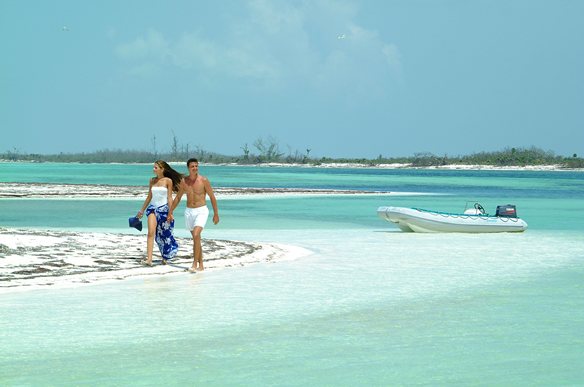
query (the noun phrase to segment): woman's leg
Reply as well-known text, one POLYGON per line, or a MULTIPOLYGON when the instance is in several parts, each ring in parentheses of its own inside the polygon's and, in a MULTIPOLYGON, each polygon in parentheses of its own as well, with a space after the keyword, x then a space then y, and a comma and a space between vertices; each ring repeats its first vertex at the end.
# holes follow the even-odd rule
POLYGON ((151 213, 148 217, 148 224, 147 247, 147 255, 146 264, 152 264, 153 254, 153 248, 157 225, 156 217, 154 213, 151 213))

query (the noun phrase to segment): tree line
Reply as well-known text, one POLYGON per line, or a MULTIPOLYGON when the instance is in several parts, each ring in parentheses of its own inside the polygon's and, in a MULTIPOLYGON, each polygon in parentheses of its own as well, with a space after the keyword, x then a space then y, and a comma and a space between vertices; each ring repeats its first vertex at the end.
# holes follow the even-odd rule
POLYGON ((431 167, 453 165, 519 166, 557 165, 562 168, 584 168, 584 159, 575 154, 571 156, 560 156, 551 151, 546 151, 536 147, 524 148, 506 148, 499 151, 474 153, 467 155, 450 156, 446 154, 442 156, 426 152, 407 157, 389 157, 381 155, 374 159, 360 158, 345 158, 315 157, 311 156, 311 148, 307 148, 302 151, 293 150, 289 147, 284 151, 274 138, 258 138, 251 145, 246 143, 239 148, 243 151, 240 155, 226 155, 206 150, 200 146, 192 148, 178 143, 174 134, 170 149, 164 152, 157 152, 155 136, 153 140, 153 149, 149 151, 114 149, 106 149, 93 152, 48 154, 22 153, 15 149, 0 154, 0 159, 10 161, 51 162, 108 163, 150 163, 160 159, 172 162, 182 162, 194 156, 204 163, 245 165, 270 163, 319 165, 331 163, 338 163, 374 166, 385 164, 405 164, 415 167, 431 167))

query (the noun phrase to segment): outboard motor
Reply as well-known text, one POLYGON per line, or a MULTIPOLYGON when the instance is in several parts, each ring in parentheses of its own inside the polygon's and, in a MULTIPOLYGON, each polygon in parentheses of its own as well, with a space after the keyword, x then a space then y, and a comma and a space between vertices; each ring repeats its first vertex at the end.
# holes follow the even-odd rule
POLYGON ((498 217, 517 218, 516 207, 517 206, 510 204, 506 204, 508 205, 498 205, 496 209, 496 216, 498 217))

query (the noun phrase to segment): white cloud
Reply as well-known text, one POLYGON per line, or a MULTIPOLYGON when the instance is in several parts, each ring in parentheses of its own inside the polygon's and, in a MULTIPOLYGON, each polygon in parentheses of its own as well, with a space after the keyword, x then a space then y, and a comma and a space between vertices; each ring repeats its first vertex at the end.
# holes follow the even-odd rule
POLYGON ((279 68, 281 67, 275 60, 265 57, 260 60, 254 55, 253 51, 243 50, 235 48, 226 52, 226 70, 232 74, 239 77, 269 80, 273 80, 279 78, 279 68))
MULTIPOLYGON (((333 92, 339 89, 350 93, 352 89, 362 89, 364 84, 372 87, 384 82, 394 82, 402 77, 401 54, 396 44, 384 41, 376 32, 355 23, 357 10, 350 2, 312 1, 293 3, 282 1, 253 0, 248 2, 248 13, 229 26, 217 26, 218 31, 213 34, 214 40, 200 32, 187 32, 175 40, 168 40, 158 30, 152 30, 131 42, 119 45, 116 49, 117 56, 133 63, 136 69, 151 66, 175 66, 186 71, 196 70, 200 77, 232 77, 238 79, 251 80, 264 87, 284 87, 301 82, 318 90, 329 90, 333 92), (342 33, 344 39, 336 39, 342 33)), ((147 75, 154 72, 134 70, 134 74, 147 75)))
POLYGON ((173 64, 184 69, 188 69, 198 66, 210 69, 217 67, 221 62, 222 50, 210 41, 204 39, 193 33, 182 36, 173 47, 170 55, 172 58, 173 64))
POLYGON ((128 60, 153 59, 162 60, 169 52, 169 43, 164 38, 161 33, 155 30, 149 30, 145 37, 139 37, 129 43, 121 44, 116 47, 116 53, 121 57, 128 60))
POLYGON ((387 63, 391 70, 393 72, 397 79, 401 81, 403 79, 401 54, 398 48, 395 44, 385 44, 382 48, 382 52, 386 59, 387 63))
POLYGON ((277 2, 265 0, 253 0, 248 3, 250 11, 250 21, 254 24, 258 26, 261 31, 270 35, 277 35, 286 30, 301 30, 303 27, 304 19, 303 10, 299 7, 295 8, 286 2, 277 2))

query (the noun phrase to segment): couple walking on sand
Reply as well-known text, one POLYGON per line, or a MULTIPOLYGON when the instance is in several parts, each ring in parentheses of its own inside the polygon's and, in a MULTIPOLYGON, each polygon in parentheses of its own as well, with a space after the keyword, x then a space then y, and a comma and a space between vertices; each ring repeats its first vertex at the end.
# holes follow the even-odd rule
POLYGON ((178 245, 173 235, 174 221, 173 212, 180 202, 183 195, 187 194, 187 203, 185 213, 185 223, 193 238, 193 266, 187 270, 191 272, 204 270, 201 238, 201 234, 207 222, 209 211, 206 202, 206 196, 209 196, 214 211, 213 220, 214 225, 219 222, 217 203, 213 190, 209 181, 205 176, 199 175, 199 164, 197 159, 192 158, 187 161, 188 175, 184 176, 172 168, 165 161, 159 160, 154 163, 153 170, 155 176, 150 181, 148 194, 141 209, 136 216, 140 219, 146 210, 148 227, 147 248, 147 258, 140 263, 151 267, 154 241, 156 241, 162 256, 162 264, 175 257, 178 251, 178 245), (172 192, 176 192, 176 197, 172 198, 172 192))

